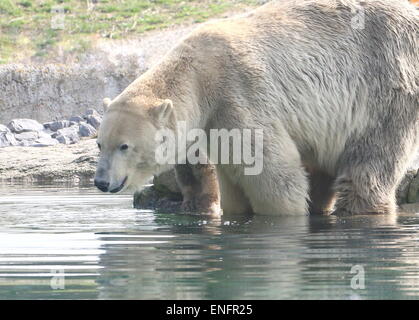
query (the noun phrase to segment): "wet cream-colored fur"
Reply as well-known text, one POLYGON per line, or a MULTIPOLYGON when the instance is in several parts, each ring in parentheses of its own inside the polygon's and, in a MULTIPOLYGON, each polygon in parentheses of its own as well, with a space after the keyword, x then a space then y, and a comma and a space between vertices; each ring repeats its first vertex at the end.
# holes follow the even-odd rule
POLYGON ((186 37, 157 64, 135 81, 111 102, 100 129, 98 141, 102 148, 98 177, 106 177, 114 190, 128 176, 124 188, 141 186, 153 174, 167 170, 172 166, 158 166, 154 159, 156 129, 167 127, 176 132, 176 121, 186 121, 188 128, 217 129, 264 129, 263 170, 259 176, 244 175, 244 165, 216 165, 221 194, 221 206, 225 213, 250 213, 276 215, 304 215, 309 211, 321 213, 331 210, 336 199, 335 209, 337 213, 389 213, 395 210, 395 190, 418 144, 418 23, 416 10, 405 1, 378 0, 374 1, 340 0, 293 0, 271 2, 246 15, 205 24, 186 37), (363 11, 365 26, 358 28, 353 25, 354 15, 363 11), (123 151, 119 149, 122 143, 130 147, 123 151))

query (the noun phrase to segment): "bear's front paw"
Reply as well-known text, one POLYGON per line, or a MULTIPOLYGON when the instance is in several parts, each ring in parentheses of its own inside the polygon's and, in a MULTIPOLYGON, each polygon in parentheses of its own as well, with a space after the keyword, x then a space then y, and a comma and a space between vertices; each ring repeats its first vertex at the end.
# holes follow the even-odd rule
POLYGON ((200 214, 202 215, 214 217, 220 217, 222 214, 222 209, 221 209, 219 204, 213 203, 210 207, 203 210, 199 210, 200 214))
POLYGON ((184 212, 196 212, 196 208, 195 204, 193 200, 184 200, 181 205, 181 210, 184 212))
POLYGON ((202 215, 213 216, 221 216, 222 214, 222 210, 220 206, 220 203, 210 195, 205 194, 200 196, 197 200, 197 208, 198 212, 202 215))

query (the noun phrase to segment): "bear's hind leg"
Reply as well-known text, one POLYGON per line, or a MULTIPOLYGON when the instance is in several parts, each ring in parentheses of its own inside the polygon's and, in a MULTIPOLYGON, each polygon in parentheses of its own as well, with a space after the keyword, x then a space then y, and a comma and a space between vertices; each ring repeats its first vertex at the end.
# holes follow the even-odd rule
POLYGON ((216 166, 221 198, 221 207, 224 215, 249 215, 253 213, 251 206, 248 199, 244 194, 242 189, 236 184, 232 183, 230 179, 223 169, 222 170, 223 165, 218 165, 216 166))
POLYGON ((309 177, 310 183, 310 195, 309 210, 310 214, 330 214, 333 210, 334 205, 335 201, 335 192, 333 189, 334 177, 331 176, 319 170, 313 170, 307 169, 310 175, 309 177))
POLYGON ((294 142, 282 126, 277 126, 275 132, 270 133, 265 129, 265 135, 271 137, 277 135, 273 142, 264 141, 263 162, 263 167, 261 171, 258 175, 243 175, 242 184, 251 204, 253 210, 255 214, 280 216, 281 215, 307 215, 309 211, 308 209, 309 191, 309 183, 305 169, 302 164, 299 152, 294 142))
POLYGON ((366 214, 370 213, 387 214, 395 213, 397 207, 395 197, 397 187, 409 163, 411 156, 416 150, 417 129, 389 120, 386 125, 392 129, 381 127, 375 128, 356 141, 349 141, 348 146, 343 155, 339 165, 338 173, 334 188, 338 195, 335 213, 337 215, 366 214))

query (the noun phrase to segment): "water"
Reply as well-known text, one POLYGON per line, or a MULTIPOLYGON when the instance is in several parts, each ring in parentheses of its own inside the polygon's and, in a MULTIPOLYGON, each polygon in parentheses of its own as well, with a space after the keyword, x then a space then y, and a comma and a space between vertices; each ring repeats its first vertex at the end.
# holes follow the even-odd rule
POLYGON ((0 190, 0 299, 315 299, 417 299, 419 295, 419 214, 401 214, 397 217, 375 216, 364 216, 344 218, 328 217, 304 217, 296 218, 248 217, 211 220, 200 217, 132 209, 132 197, 128 195, 104 195, 91 188, 76 188, 65 186, 33 186, 1 185, 0 190))

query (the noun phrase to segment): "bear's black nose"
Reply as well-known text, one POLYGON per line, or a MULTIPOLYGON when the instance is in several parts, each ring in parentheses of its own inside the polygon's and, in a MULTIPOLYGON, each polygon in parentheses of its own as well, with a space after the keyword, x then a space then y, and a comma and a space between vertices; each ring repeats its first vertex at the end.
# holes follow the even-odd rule
POLYGON ((109 184, 110 183, 102 180, 95 179, 94 181, 94 185, 100 190, 104 192, 107 192, 108 190, 109 184))

